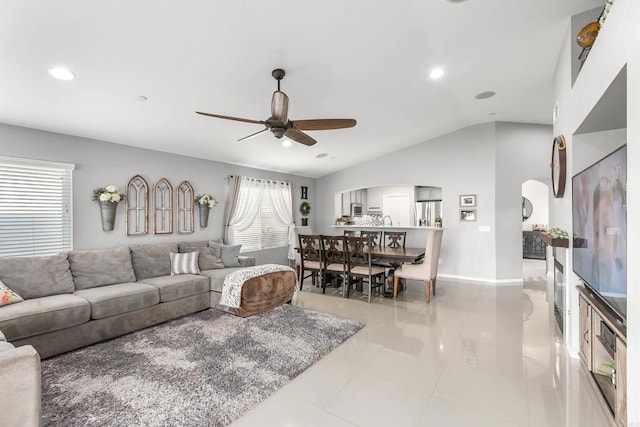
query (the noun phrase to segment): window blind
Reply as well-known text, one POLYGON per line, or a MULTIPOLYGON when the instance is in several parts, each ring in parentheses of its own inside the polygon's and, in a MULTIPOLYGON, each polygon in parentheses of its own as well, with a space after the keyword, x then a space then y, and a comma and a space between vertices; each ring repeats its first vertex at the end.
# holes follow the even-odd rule
POLYGON ((284 192, 285 196, 290 197, 290 185, 279 185, 276 189, 263 188, 259 195, 254 192, 242 192, 237 203, 241 206, 245 205, 248 201, 248 197, 260 197, 259 211, 253 224, 247 229, 243 231, 234 231, 234 244, 242 244, 242 252, 255 251, 257 250, 288 246, 288 226, 283 224, 279 221, 269 200, 269 191, 279 191, 284 192))
POLYGON ((76 165, 5 157, 0 156, 0 256, 19 256, 48 255, 72 249, 72 173, 76 165))

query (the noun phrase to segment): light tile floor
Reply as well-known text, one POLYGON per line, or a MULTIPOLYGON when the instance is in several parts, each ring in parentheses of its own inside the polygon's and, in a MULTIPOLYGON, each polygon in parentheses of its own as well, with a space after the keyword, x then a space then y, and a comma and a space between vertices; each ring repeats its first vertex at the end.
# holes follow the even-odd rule
POLYGON ((364 321, 366 327, 237 421, 234 426, 397 426, 465 426, 598 427, 612 424, 578 360, 570 359, 555 336, 551 310, 546 295, 551 296, 551 279, 545 276, 543 261, 523 260, 524 285, 504 286, 439 279, 436 298, 426 305, 423 285, 414 281, 395 301, 378 295, 368 305, 358 293, 349 299, 340 298, 336 289, 329 289, 326 296, 308 282, 295 298, 294 305, 364 321))

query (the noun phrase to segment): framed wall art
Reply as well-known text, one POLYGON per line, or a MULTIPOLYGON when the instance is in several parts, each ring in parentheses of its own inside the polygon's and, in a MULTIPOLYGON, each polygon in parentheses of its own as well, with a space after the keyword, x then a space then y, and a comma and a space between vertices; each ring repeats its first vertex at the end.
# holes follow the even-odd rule
POLYGON ((460 221, 476 221, 476 209, 461 209, 460 212, 460 221))
POLYGON ((460 207, 476 207, 476 196, 477 195, 474 194, 470 195, 460 195, 460 207))

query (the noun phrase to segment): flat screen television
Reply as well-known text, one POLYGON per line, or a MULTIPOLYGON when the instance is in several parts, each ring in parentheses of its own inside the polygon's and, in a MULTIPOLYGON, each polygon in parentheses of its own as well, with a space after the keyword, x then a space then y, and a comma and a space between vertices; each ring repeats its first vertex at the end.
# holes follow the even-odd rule
POLYGON ((627 317, 627 218, 626 200, 627 174, 627 146, 625 145, 574 176, 572 180, 573 198, 572 202, 573 236, 573 270, 615 313, 622 321, 627 317))

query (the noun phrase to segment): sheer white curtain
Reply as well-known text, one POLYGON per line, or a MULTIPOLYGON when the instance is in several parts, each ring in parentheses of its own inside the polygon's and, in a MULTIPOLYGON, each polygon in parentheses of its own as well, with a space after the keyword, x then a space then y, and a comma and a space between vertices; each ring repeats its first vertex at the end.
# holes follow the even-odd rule
POLYGON ((292 260, 295 259, 295 227, 292 210, 292 198, 291 187, 289 183, 269 181, 265 181, 265 195, 270 203, 277 218, 282 224, 288 226, 288 243, 289 247, 288 252, 288 259, 292 260))
POLYGON ((242 176, 244 177, 240 177, 238 197, 237 200, 243 203, 237 203, 229 222, 228 237, 232 243, 234 240, 234 232, 237 231, 241 232, 247 230, 254 222, 260 210, 259 209, 264 193, 264 185, 263 181, 242 176))
POLYGON ((288 259, 295 259, 295 228, 293 217, 291 184, 286 182, 272 181, 244 177, 240 177, 237 181, 237 196, 234 200, 236 205, 229 208, 231 215, 228 223, 227 234, 229 242, 235 243, 242 242, 255 250, 272 247, 288 245, 288 259), (286 241, 284 234, 286 230, 286 241))

